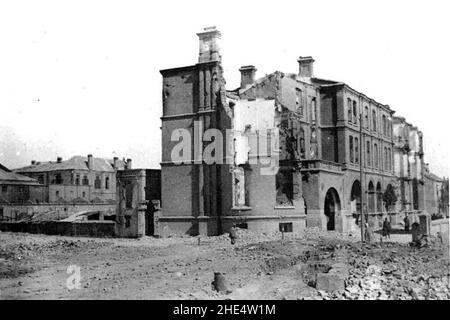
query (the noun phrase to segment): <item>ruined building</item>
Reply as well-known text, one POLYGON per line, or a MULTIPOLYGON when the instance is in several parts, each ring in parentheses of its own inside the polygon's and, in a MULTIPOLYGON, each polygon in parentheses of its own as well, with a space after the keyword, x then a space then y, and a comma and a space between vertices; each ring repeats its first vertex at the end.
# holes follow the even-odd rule
POLYGON ((154 223, 155 219, 155 215, 159 208, 161 196, 160 194, 161 178, 160 169, 130 169, 117 171, 117 204, 115 220, 117 225, 117 235, 123 237, 140 237, 144 235, 153 235, 156 233, 154 223))
MULTIPOLYGON (((240 67, 241 85, 233 90, 226 90, 220 55, 220 32, 213 27, 199 33, 199 59, 196 65, 163 70, 162 163, 162 215, 159 219, 159 231, 161 235, 176 233, 217 235, 235 225, 264 232, 278 230, 298 232, 306 227, 318 227, 322 229, 346 232, 356 229, 361 210, 366 213, 370 223, 377 226, 387 211, 396 211, 383 202, 383 194, 389 185, 397 187, 397 177, 394 173, 394 152, 399 153, 393 127, 393 110, 387 105, 378 102, 355 90, 345 83, 318 78, 314 74, 314 58, 300 56, 298 73, 273 72, 259 79, 255 79, 256 67, 251 65, 240 67), (361 205, 361 183, 364 187, 363 209, 361 205), (362 182, 360 176, 360 165, 365 169, 362 182)), ((423 209, 423 204, 411 208, 418 210, 423 209)))
POLYGON ((421 210, 425 209, 424 164, 423 139, 423 133, 416 127, 409 123, 402 117, 394 117, 395 149, 394 147, 395 167, 395 174, 398 179, 398 185, 400 198, 398 204, 398 209, 404 211, 421 210))

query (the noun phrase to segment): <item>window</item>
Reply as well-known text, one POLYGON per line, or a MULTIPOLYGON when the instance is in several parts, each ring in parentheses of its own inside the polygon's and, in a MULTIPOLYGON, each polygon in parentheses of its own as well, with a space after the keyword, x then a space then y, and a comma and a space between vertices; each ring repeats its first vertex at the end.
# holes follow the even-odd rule
POLYGON ((388 168, 388 160, 387 149, 388 148, 384 147, 384 170, 386 170, 387 172, 388 168))
POLYGON ((234 199, 233 206, 236 207, 241 207, 246 205, 246 199, 247 201, 246 192, 245 170, 243 166, 239 166, 235 168, 234 175, 234 199))
POLYGON ((82 180, 83 185, 89 185, 89 181, 87 175, 84 175, 83 178, 83 182, 82 180))
POLYGON ((56 191, 55 194, 56 198, 58 199, 60 195, 59 191, 56 191))
POLYGON ((39 175, 38 177, 38 181, 40 184, 44 184, 44 176, 43 175, 39 175))
POLYGON ((354 139, 355 151, 355 163, 358 164, 359 162, 359 142, 358 138, 355 137, 354 139))
POLYGON ((303 114, 303 105, 302 96, 302 92, 299 88, 295 88, 296 94, 296 109, 302 116, 303 114))
POLYGON ((317 106, 316 105, 316 98, 312 98, 311 102, 312 106, 311 117, 312 122, 315 123, 316 121, 317 106))
POLYGON ((20 195, 21 194, 24 194, 25 192, 25 191, 24 187, 19 187, 18 191, 20 195))
POLYGON ((63 184, 63 180, 61 174, 56 174, 55 177, 55 184, 63 184))
POLYGON ((358 117, 357 106, 356 101, 353 101, 353 123, 357 124, 358 123, 358 119, 357 121, 358 117))
POLYGON ((109 189, 109 177, 106 177, 105 180, 105 189, 109 189))
POLYGON ((276 205, 283 206, 293 206, 293 173, 290 168, 286 169, 281 169, 281 167, 276 175, 276 205))
POLYGON ((367 141, 366 144, 366 150, 367 158, 366 162, 367 166, 370 166, 371 164, 371 146, 370 141, 367 141))
POLYGON ((129 209, 133 208, 133 184, 129 183, 127 183, 125 189, 125 204, 127 209, 129 209))
POLYGON ((350 162, 353 163, 354 163, 354 149, 353 140, 353 136, 349 136, 349 144, 350 158, 350 162))
POLYGON ((392 169, 392 161, 391 148, 388 148, 388 170, 391 171, 392 169))
POLYGON ((382 117, 382 124, 383 128, 382 130, 384 131, 382 131, 385 136, 387 132, 387 128, 386 125, 387 127, 386 117, 384 114, 382 117))
POLYGON ((353 119, 352 121, 352 101, 349 97, 347 100, 348 112, 348 122, 351 123, 352 123, 353 119))
POLYGON ((282 232, 293 232, 293 224, 291 223, 279 223, 279 231, 282 232))
POLYGON ((378 146, 375 142, 374 147, 374 152, 373 150, 374 156, 374 167, 377 168, 378 168, 378 146))
POLYGON ((305 159, 306 154, 305 143, 305 132, 303 127, 301 127, 300 130, 300 157, 303 159, 305 159))
POLYGON ((80 175, 76 175, 75 181, 75 185, 78 185, 76 186, 80 185, 80 175))
POLYGON ((365 120, 365 125, 366 129, 369 129, 369 110, 367 106, 365 106, 365 116, 364 114, 365 120))
POLYGON ((372 110, 372 130, 375 131, 377 130, 377 122, 376 111, 374 110, 372 110))
POLYGON ((8 191, 8 187, 6 186, 2 186, 1 191, 2 189, 2 193, 6 193, 8 191))
POLYGON ((96 175, 95 182, 94 180, 94 185, 95 189, 100 189, 101 187, 101 180, 99 175, 96 175))
POLYGON ((84 192, 82 192, 82 197, 85 198, 86 197, 86 193, 84 192))

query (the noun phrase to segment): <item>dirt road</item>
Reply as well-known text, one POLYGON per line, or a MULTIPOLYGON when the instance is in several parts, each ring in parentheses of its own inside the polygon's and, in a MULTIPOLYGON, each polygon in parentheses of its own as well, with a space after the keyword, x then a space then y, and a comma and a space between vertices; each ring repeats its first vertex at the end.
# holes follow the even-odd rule
POLYGON ((146 237, 138 240, 130 239, 97 239, 8 233, 0 233, 0 299, 329 299, 449 299, 449 281, 448 246, 436 245, 422 249, 411 248, 408 244, 390 243, 361 246, 355 237, 348 237, 332 232, 322 232, 312 229, 300 237, 286 236, 283 241, 280 234, 258 235, 246 230, 239 230, 237 245, 231 245, 228 236, 210 237, 183 237, 160 239, 146 237), (344 263, 348 271, 343 282, 345 286, 334 292, 319 289, 316 281, 318 273, 327 273, 330 266, 344 263), (216 271, 224 274, 230 293, 218 293, 210 288, 216 271), (77 283, 77 269, 80 277, 77 283))

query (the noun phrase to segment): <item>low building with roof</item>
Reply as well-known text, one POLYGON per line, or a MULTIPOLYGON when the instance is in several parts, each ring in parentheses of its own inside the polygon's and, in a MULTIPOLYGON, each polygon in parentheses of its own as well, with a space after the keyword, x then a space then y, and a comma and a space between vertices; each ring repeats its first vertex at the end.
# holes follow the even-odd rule
POLYGON ((17 203, 21 204, 26 203, 36 203, 43 202, 45 198, 44 190, 44 186, 37 181, 39 180, 13 172, 6 167, 0 164, 0 204, 12 204, 17 203))
POLYGON ((116 203, 116 170, 131 169, 131 159, 126 160, 119 160, 117 157, 111 160, 102 158, 94 158, 91 154, 86 157, 76 156, 64 161, 60 156, 56 161, 42 162, 31 161, 31 165, 13 170, 14 172, 36 180, 46 188, 45 201, 51 203, 116 203))

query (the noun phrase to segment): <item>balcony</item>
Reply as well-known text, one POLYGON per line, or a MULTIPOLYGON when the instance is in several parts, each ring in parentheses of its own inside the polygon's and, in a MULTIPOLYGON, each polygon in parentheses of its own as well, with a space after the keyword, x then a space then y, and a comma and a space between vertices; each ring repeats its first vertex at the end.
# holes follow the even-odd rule
POLYGON ((342 174, 342 165, 338 163, 333 162, 324 160, 302 160, 301 163, 301 170, 302 172, 313 171, 325 171, 342 174))

